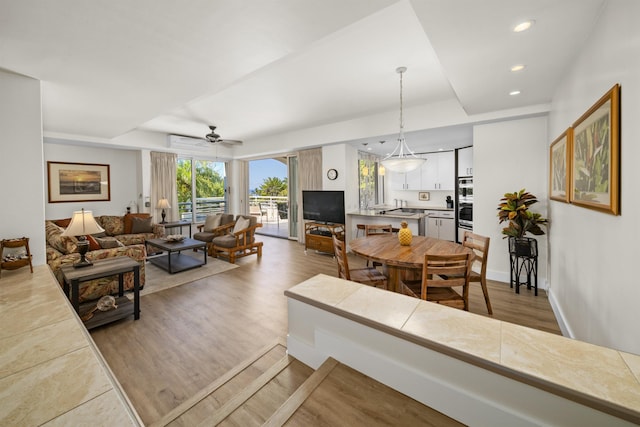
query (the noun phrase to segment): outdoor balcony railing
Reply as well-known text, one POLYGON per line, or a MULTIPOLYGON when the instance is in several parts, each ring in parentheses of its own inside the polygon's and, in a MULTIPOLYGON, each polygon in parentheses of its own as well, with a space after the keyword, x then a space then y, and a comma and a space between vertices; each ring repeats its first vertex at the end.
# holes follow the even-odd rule
MULTIPOLYGON (((279 221, 288 219, 288 197, 284 196, 261 196, 251 195, 249 201, 251 214, 260 216, 263 221, 279 221)), ((193 221, 194 215, 193 203, 191 201, 187 202, 179 202, 178 205, 180 219, 195 222, 204 222, 208 214, 223 213, 227 211, 227 205, 224 197, 211 197, 209 198, 197 198, 195 204, 195 221, 193 221)))

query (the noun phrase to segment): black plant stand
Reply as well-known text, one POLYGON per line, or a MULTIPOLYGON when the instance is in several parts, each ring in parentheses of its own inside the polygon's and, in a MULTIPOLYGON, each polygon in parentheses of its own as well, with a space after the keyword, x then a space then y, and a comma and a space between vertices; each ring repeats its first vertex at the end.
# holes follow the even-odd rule
POLYGON ((533 275, 534 296, 538 295, 537 277, 538 261, 538 255, 537 240, 532 238, 521 238, 509 237, 510 268, 510 287, 515 287, 516 293, 520 293, 518 288, 526 283, 528 289, 530 290, 532 285, 532 277, 533 275), (521 282, 520 277, 526 274, 526 282, 521 282))

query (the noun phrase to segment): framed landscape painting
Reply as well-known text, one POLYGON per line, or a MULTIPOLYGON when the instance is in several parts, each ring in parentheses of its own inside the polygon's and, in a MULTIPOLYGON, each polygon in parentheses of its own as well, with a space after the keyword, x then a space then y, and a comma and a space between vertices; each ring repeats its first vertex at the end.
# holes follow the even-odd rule
POLYGON ((48 175, 48 183, 49 203, 70 202, 101 201, 110 201, 110 172, 109 165, 105 164, 97 164, 58 162, 47 161, 48 175))
POLYGON ((585 207, 616 215, 620 214, 620 202, 619 197, 620 181, 620 87, 617 83, 581 117, 573 125, 573 142, 571 152, 572 174, 571 180, 570 199, 571 203, 585 207))
POLYGON ((551 199, 568 203, 569 201, 569 195, 571 164, 570 150, 573 132, 573 128, 569 128, 553 142, 550 147, 550 188, 549 193, 551 199))

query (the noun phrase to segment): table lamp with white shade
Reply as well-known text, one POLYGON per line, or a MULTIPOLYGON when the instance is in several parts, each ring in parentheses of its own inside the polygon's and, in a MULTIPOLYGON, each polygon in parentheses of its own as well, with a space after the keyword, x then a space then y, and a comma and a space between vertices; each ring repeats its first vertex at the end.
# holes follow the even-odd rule
POLYGON ((80 255, 80 260, 74 264, 75 268, 85 267, 93 265, 93 263, 86 259, 85 255, 89 247, 89 243, 86 239, 86 235, 104 232, 104 229, 99 226, 92 214, 92 211, 86 211, 83 209, 80 211, 75 211, 69 225, 61 235, 64 236, 73 236, 78 238, 78 251, 80 255))
POLYGON ((169 204, 168 199, 164 198, 163 198, 158 201, 158 203, 156 207, 158 209, 162 209, 161 215, 162 219, 161 224, 165 224, 166 222, 165 218, 166 214, 165 209, 171 209, 171 207, 169 204))

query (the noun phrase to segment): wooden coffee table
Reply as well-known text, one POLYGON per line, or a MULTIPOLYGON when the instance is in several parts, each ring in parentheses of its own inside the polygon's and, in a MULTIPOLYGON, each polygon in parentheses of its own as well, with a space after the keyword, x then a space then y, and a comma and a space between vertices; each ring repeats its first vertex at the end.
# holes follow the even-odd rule
POLYGON ((146 240, 145 244, 150 247, 166 252, 165 254, 147 257, 147 260, 172 274, 182 271, 206 265, 207 261, 207 257, 206 242, 188 238, 178 242, 172 241, 168 241, 162 238, 146 240), (203 260, 201 261, 189 255, 182 254, 181 251, 191 249, 203 249, 203 260))

